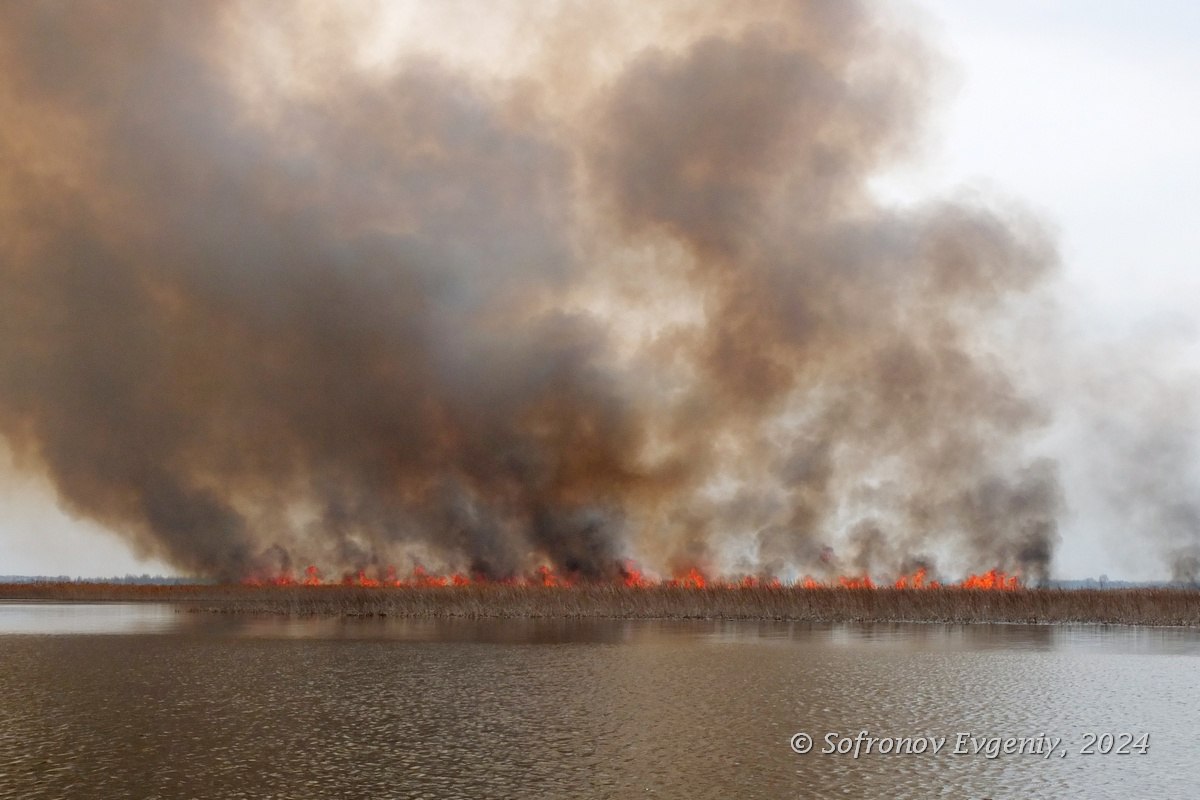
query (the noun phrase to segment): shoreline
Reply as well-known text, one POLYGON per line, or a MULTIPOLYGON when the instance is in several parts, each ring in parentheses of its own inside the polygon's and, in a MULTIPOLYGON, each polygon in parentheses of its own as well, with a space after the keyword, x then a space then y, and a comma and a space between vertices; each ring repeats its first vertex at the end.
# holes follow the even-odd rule
POLYGON ((257 586, 196 584, 180 585, 71 583, 0 584, 0 601, 169 603, 187 612, 297 616, 354 617, 587 619, 708 619, 822 622, 980 624, 1100 624, 1200 628, 1200 589, 1180 588, 1115 589, 1021 589, 1001 591, 953 588, 925 589, 867 589, 778 587, 652 588, 603 585, 564 587, 477 585, 462 587, 257 586))

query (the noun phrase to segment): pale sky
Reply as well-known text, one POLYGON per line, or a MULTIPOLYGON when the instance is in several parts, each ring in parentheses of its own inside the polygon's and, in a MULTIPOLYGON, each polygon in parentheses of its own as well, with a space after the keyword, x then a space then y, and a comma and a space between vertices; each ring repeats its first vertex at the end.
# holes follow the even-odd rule
MULTIPOLYGON (((1082 0, 924 0, 925 24, 951 70, 940 85, 923 157, 874 183, 881 196, 901 203, 973 185, 1022 201, 1056 229, 1064 267, 1058 296, 1065 312, 1064 331, 1096 344, 1152 335, 1181 371, 1200 369, 1200 337, 1193 307, 1200 294, 1200 56, 1200 5, 1188 2, 1086 2, 1082 0)), ((19 476, 0 450, 0 574, 63 574, 90 576, 172 572, 165 564, 139 560, 116 535, 57 510, 51 489, 37 479, 19 476)), ((1139 554, 1105 513, 1071 491, 1081 479, 1076 464, 1062 464, 1072 514, 1066 518, 1055 564, 1056 577, 1077 578, 1101 574, 1130 579, 1162 578, 1164 567, 1152 554, 1139 554)))

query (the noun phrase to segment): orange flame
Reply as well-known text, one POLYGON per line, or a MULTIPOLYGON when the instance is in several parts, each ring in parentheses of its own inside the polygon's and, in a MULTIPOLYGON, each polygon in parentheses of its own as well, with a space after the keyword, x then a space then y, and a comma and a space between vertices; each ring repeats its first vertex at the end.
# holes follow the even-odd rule
MULTIPOLYGON (((393 565, 372 573, 364 569, 345 574, 341 580, 324 580, 316 566, 308 566, 299 581, 287 570, 273 576, 254 574, 242 581, 247 586, 299 586, 312 587, 338 583, 348 586, 412 588, 459 587, 492 583, 506 585, 562 588, 576 586, 581 581, 576 573, 564 574, 545 564, 536 567, 532 573, 499 579, 490 579, 478 574, 453 573, 444 575, 431 573, 418 563, 407 577, 400 576, 393 565)), ((747 574, 713 578, 694 566, 665 580, 647 575, 633 561, 624 561, 612 582, 631 588, 665 587, 687 589, 719 588, 724 589, 776 589, 789 588, 809 590, 836 588, 851 590, 871 590, 889 586, 897 590, 928 590, 944 588, 942 583, 928 579, 927 568, 920 567, 889 582, 879 583, 868 574, 841 576, 824 583, 808 575, 786 584, 776 577, 747 574)), ((945 584, 946 588, 977 590, 1013 591, 1023 587, 1019 576, 995 569, 983 573, 969 575, 959 583, 945 584)))
POLYGON ((366 571, 360 569, 355 576, 346 576, 343 581, 345 584, 364 587, 373 588, 381 586, 381 580, 367 576, 366 571))
POLYGON ((669 586, 675 588, 702 589, 706 587, 708 581, 704 575, 696 568, 692 567, 684 575, 677 575, 666 583, 669 586))
POLYGON ((555 572, 545 565, 542 565, 537 568, 534 583, 545 587, 555 587, 571 585, 570 581, 559 576, 555 572))
POLYGON ((923 588, 926 576, 926 568, 920 567, 910 575, 903 575, 895 581, 894 587, 898 589, 904 589, 908 588, 919 589, 923 588))
POLYGON ((960 583, 960 587, 967 589, 999 590, 1010 591, 1018 589, 1020 584, 1019 579, 1016 575, 1009 575, 995 568, 985 573, 977 575, 970 575, 960 583))
POLYGON ((634 562, 630 561, 625 561, 621 566, 622 581, 625 586, 632 588, 649 588, 657 584, 657 582, 647 578, 634 562))
POLYGON ((450 581, 447 577, 428 573, 422 566, 418 565, 414 567, 411 581, 412 585, 423 587, 439 587, 448 585, 450 581))

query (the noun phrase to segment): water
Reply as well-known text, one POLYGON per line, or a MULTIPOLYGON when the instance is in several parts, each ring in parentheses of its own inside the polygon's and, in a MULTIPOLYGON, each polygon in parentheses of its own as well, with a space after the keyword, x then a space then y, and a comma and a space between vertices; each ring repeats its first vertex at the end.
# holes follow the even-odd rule
POLYGON ((564 621, 474 622, 259 618, 181 613, 167 606, 19 604, 0 604, 0 798, 372 797, 660 797, 1114 798, 1194 796, 1199 782, 1200 633, 1179 630, 1010 626, 821 626, 775 623, 564 621), (879 737, 947 736, 939 754, 820 754, 827 732, 853 737, 864 729, 879 737), (1063 737, 1067 756, 952 754, 959 732, 982 737, 1063 737), (1080 755, 1088 734, 1149 734, 1147 753, 1080 755), (794 754, 788 740, 800 731, 816 737, 813 752, 794 754))

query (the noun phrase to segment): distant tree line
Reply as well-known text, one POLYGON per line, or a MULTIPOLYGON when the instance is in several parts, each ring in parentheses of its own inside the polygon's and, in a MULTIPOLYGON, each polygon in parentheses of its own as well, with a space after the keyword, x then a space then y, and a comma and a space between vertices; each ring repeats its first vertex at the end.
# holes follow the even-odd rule
POLYGON ((214 583, 211 580, 191 577, 169 576, 144 574, 138 575, 127 574, 123 576, 88 578, 65 575, 53 576, 0 575, 0 583, 16 584, 27 583, 75 583, 129 585, 189 585, 214 583))

